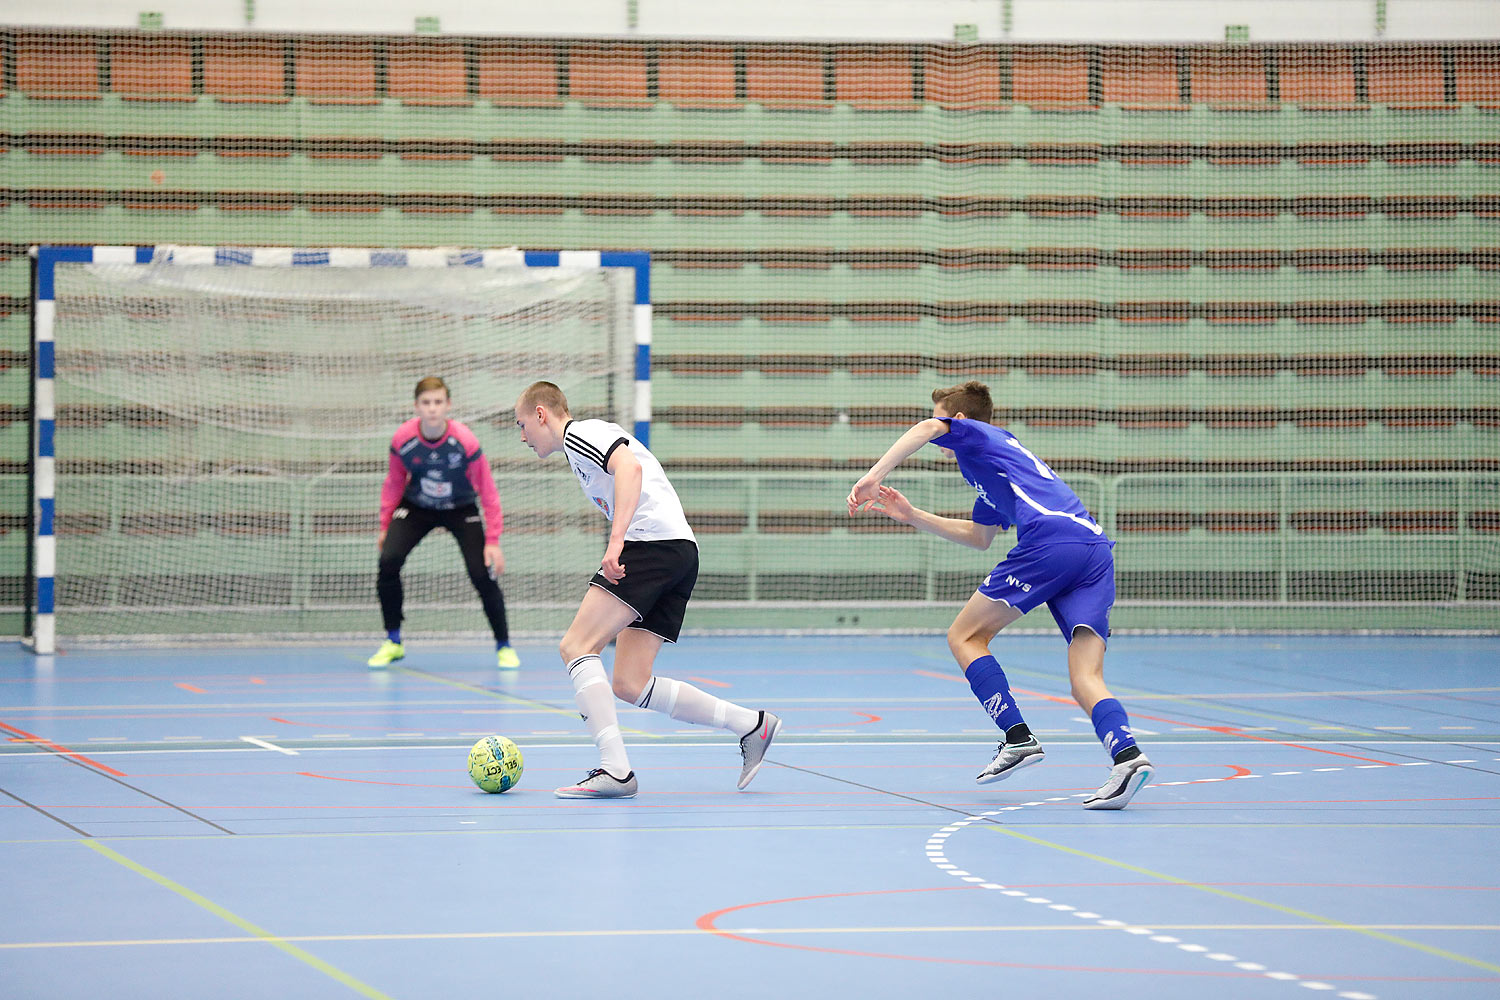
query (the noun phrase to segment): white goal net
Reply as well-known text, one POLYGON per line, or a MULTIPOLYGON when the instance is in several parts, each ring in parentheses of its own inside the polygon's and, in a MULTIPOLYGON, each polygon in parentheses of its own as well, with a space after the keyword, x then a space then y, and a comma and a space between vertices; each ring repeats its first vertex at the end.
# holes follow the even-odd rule
MULTIPOLYGON (((598 547, 598 525, 579 511, 573 478, 538 463, 516 434, 512 407, 521 388, 543 377, 564 387, 577 414, 611 419, 638 430, 636 266, 599 266, 599 255, 577 254, 532 267, 519 252, 288 251, 158 248, 148 262, 59 262, 52 276, 51 338, 55 344, 55 626, 58 635, 107 637, 253 634, 261 637, 381 631, 375 588, 379 499, 391 435, 411 415, 414 385, 423 376, 440 375, 451 387, 454 417, 471 427, 489 458, 505 509, 504 584, 514 629, 555 628, 557 609, 574 607, 598 547)), ((409 630, 482 634, 485 621, 454 541, 437 531, 410 556, 403 573, 409 630)))

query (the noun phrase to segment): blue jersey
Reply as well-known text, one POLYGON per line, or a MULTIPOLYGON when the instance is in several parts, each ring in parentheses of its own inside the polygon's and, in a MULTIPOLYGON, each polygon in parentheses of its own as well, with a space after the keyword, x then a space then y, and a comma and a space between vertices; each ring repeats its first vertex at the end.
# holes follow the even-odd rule
POLYGON ((1018 545, 1063 541, 1112 545, 1076 494, 1042 461, 1018 442, 1008 431, 981 421, 962 418, 943 418, 950 430, 931 442, 954 451, 962 477, 979 492, 971 517, 976 523, 1016 529, 1018 545))

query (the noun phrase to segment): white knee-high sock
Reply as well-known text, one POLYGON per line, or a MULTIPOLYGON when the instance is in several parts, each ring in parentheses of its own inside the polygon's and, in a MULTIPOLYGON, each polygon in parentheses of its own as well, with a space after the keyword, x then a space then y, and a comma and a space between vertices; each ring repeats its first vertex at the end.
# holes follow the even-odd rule
POLYGON ((624 743, 618 724, 613 693, 600 658, 597 654, 589 654, 578 658, 568 664, 568 671, 575 690, 575 702, 589 729, 601 756, 601 766, 612 775, 619 778, 625 778, 631 771, 624 743))
POLYGON ((653 676, 635 704, 639 707, 648 708, 668 715, 675 720, 729 730, 738 735, 744 735, 755 728, 759 719, 758 712, 716 697, 692 685, 662 676, 653 676))

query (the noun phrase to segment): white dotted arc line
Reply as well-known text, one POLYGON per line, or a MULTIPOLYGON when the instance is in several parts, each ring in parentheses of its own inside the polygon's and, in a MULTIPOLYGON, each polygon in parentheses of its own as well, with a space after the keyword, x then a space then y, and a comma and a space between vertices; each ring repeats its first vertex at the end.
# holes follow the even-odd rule
MULTIPOLYGON (((1084 798, 1092 793, 1077 794, 1003 807, 967 817, 941 829, 930 837, 926 845, 927 860, 948 874, 987 890, 997 890, 1001 894, 1062 912, 1069 912, 1076 918, 1091 921, 1100 926, 1139 936, 1147 936, 1154 942, 1174 945, 1181 951, 1199 955, 1211 961, 1229 963, 1241 971, 1258 973, 1269 979, 1290 982, 1314 991, 1334 991, 1338 986, 1317 980, 1306 980, 1296 974, 1269 969, 1264 964, 1238 960, 1236 956, 1212 950, 1206 946, 1185 942, 1169 935, 1156 934, 1152 929, 1099 915, 983 879, 950 863, 944 853, 945 841, 965 826, 983 822, 1002 813, 1027 807, 1084 798)), ((1227 777, 1159 783, 1169 785, 1184 785, 1259 777, 1255 775, 1236 775, 1227 777)), ((1336 993, 1341 1000, 1377 1000, 1375 995, 1353 990, 1336 993)), ((1344 768, 1323 768, 1316 771, 1338 771, 1344 768)), ((1276 775, 1295 775, 1303 772, 1288 771, 1276 775)))
MULTIPOLYGON (((1307 773, 1319 773, 1340 772, 1347 769, 1377 769, 1392 766, 1429 766, 1439 762, 1429 761, 1407 761, 1379 764, 1353 765, 1349 767, 1332 767, 1314 768, 1307 771, 1293 770, 1271 772, 1269 776, 1295 776, 1307 773)), ((1262 775, 1250 774, 1240 774, 1227 776, 1164 782, 1152 782, 1156 787, 1179 786, 1258 778, 1262 775)), ((1455 760, 1442 762, 1452 764, 1475 763, 1476 761, 1455 760)), ((1043 803, 1026 803, 1023 805, 1037 805, 1043 803)), ((1060 801, 1058 798, 1047 801, 1060 801)))

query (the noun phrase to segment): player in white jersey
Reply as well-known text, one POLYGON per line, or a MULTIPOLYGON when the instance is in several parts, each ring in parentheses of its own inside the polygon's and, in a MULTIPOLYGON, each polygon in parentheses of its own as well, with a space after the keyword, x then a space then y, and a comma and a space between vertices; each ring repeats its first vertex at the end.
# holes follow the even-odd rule
POLYGON ((554 383, 542 381, 529 386, 516 402, 515 413, 523 441, 542 459, 562 450, 586 497, 612 522, 602 563, 559 647, 575 690, 575 700, 601 754, 601 764, 577 784, 555 790, 560 798, 631 798, 638 792, 618 723, 613 697, 661 712, 679 721, 727 729, 739 737, 743 763, 737 787, 744 789, 757 772, 782 723, 773 713, 748 709, 713 696, 689 684, 653 674, 653 663, 663 643, 676 641, 697 574, 699 550, 676 493, 655 456, 619 425, 598 419, 573 420, 564 394, 554 383), (616 644, 612 685, 605 673, 600 654, 612 639, 616 644))

